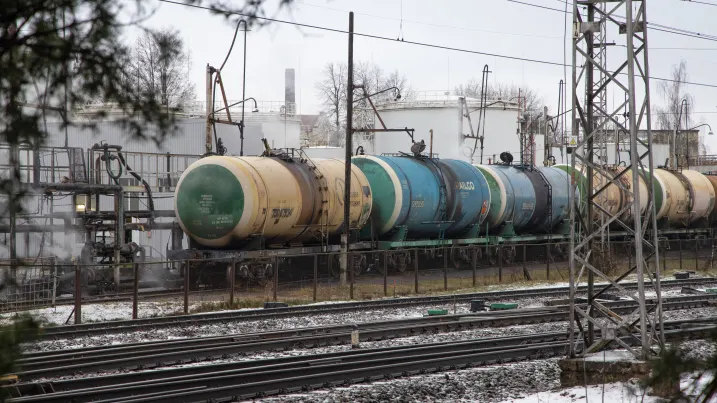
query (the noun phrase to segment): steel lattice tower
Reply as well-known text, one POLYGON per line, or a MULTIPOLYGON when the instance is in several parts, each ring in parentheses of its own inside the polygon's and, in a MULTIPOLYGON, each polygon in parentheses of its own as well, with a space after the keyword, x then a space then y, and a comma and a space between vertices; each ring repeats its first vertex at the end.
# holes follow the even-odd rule
POLYGON ((612 341, 632 351, 637 357, 647 359, 654 344, 663 345, 661 292, 659 282, 659 260, 653 191, 653 166, 650 113, 649 70, 648 63, 645 1, 581 0, 573 3, 572 70, 572 131, 581 137, 571 156, 570 220, 571 224, 570 251, 570 339, 569 356, 574 357, 579 352, 596 352, 612 341), (609 226, 625 232, 634 241, 635 265, 617 274, 610 275, 599 246, 601 236, 609 226), (608 174, 602 161, 597 161, 595 152, 605 140, 601 138, 611 124, 625 133, 629 139, 630 161, 626 169, 615 175, 608 174), (615 288, 637 301, 638 307, 632 314, 620 316, 599 302, 598 297, 609 288, 615 288), (606 48, 605 34, 615 27, 620 39, 625 38, 626 57, 610 57, 619 63, 610 70, 604 65, 606 48), (619 211, 604 204, 603 192, 614 185, 622 192, 624 202, 619 211), (586 281, 588 288, 588 306, 575 304, 576 289, 586 281), (633 273, 637 276, 638 293, 628 291, 619 283, 633 273), (648 306, 644 295, 645 281, 654 283, 657 299, 648 306), (608 109, 605 95, 608 88, 623 102, 608 109), (617 120, 626 104, 629 117, 624 124, 617 120), (641 179, 647 185, 647 201, 639 193, 641 179), (609 284, 596 291, 594 282, 596 278, 609 284), (638 127, 646 127, 648 135, 643 138, 638 137, 638 127), (595 339, 594 327, 601 330, 599 339, 595 339), (587 8, 587 16, 580 15, 579 8, 587 8), (654 261, 654 274, 647 264, 654 261), (580 207, 580 199, 587 201, 580 207), (627 219, 625 212, 633 212, 627 219))

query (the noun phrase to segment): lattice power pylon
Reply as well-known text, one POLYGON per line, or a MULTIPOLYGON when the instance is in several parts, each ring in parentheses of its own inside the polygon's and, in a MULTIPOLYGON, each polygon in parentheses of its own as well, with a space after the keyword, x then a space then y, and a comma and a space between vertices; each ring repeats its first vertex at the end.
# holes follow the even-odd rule
POLYGON ((573 5, 572 132, 580 137, 571 157, 572 177, 570 218, 571 222, 570 261, 570 341, 569 356, 597 351, 614 342, 630 350, 639 358, 646 359, 653 353, 653 346, 663 346, 662 305, 659 278, 659 261, 653 190, 653 163, 651 137, 649 82, 645 1, 626 0, 622 1, 578 0, 573 5), (605 162, 597 159, 596 151, 611 126, 624 131, 629 138, 630 162, 624 169, 609 173, 605 162), (634 265, 628 269, 621 264, 622 270, 609 264, 600 245, 600 238, 607 228, 623 232, 633 241, 634 265), (600 302, 600 296, 611 287, 629 296, 639 305, 633 313, 624 316, 618 315, 600 302), (614 31, 617 44, 624 39, 626 54, 617 46, 611 54, 611 69, 605 66, 606 34, 614 31), (586 283, 588 290, 588 304, 575 304, 575 297, 578 287, 586 283), (644 291, 646 282, 652 282, 658 297, 646 302, 644 291), (608 89, 623 103, 608 108, 605 95, 608 89), (620 283, 629 279, 638 283, 637 293, 628 291, 620 283), (621 194, 620 201, 617 206, 604 196, 606 191, 621 194), (618 121, 626 104, 629 113, 625 124, 618 121), (646 128, 649 135, 638 137, 639 127, 646 128), (609 284, 596 289, 595 280, 609 284), (653 262, 654 274, 647 262, 653 262), (586 16, 580 13, 585 8, 586 16), (643 194, 639 191, 642 182, 643 194))

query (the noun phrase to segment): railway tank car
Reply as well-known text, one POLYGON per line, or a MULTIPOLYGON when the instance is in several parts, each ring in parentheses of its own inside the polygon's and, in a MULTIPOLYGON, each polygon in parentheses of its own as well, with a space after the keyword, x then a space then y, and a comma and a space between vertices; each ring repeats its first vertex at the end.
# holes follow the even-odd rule
POLYGON ((715 189, 709 179, 704 175, 696 171, 689 170, 673 171, 662 169, 655 169, 655 176, 658 180, 655 183, 656 217, 663 222, 665 226, 678 228, 687 227, 702 221, 709 221, 710 215, 714 209, 715 201, 715 189))
POLYGON ((418 158, 403 156, 379 156, 359 155, 351 160, 366 176, 374 194, 371 221, 374 235, 380 238, 400 240, 419 237, 436 238, 461 235, 473 228, 477 231, 487 215, 490 202, 490 194, 487 181, 481 172, 466 162, 458 160, 418 158))
MULTIPOLYGON (((322 231, 332 236, 343 229, 343 218, 344 166, 342 161, 327 159, 316 159, 310 164, 267 157, 245 157, 211 156, 200 159, 186 169, 178 181, 175 192, 175 211, 178 222, 184 232, 195 242, 204 247, 219 249, 241 245, 252 239, 261 238, 267 245, 306 241, 320 236, 322 231)), ((350 213, 351 227, 362 227, 368 219, 371 209, 372 193, 366 176, 357 168, 353 166, 350 197, 351 206, 350 213)))
POLYGON ((549 232, 564 220, 568 213, 568 207, 567 174, 563 171, 548 167, 529 169, 507 165, 475 165, 487 178, 491 195, 490 207, 486 225, 487 229, 484 233, 504 235, 508 236, 518 234, 532 232, 549 232), (552 203, 548 206, 548 189, 550 189, 552 203))

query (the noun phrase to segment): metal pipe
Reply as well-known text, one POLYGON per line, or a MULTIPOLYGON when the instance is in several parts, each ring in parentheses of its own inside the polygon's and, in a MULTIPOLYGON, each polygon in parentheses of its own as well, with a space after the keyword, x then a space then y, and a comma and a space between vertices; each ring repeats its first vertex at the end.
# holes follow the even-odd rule
POLYGON ((353 71, 354 12, 349 12, 349 19, 348 46, 348 79, 347 102, 346 106, 347 110, 347 117, 345 147, 345 164, 344 187, 344 233, 342 239, 342 258, 340 268, 340 285, 346 285, 346 272, 348 264, 348 252, 350 249, 350 211, 351 169, 352 145, 352 137, 353 131, 352 126, 354 78, 353 71))
POLYGON ((213 67, 212 69, 208 63, 206 66, 206 119, 205 145, 206 153, 212 152, 212 130, 213 108, 212 80, 213 67))
MULTIPOLYGON (((247 36, 248 28, 246 20, 240 20, 244 22, 244 38, 243 61, 242 86, 242 100, 245 100, 246 68, 246 64, 247 40, 247 36)), ((245 117, 245 105, 242 101, 242 110, 240 126, 240 156, 243 156, 244 135, 245 117)), ((256 109, 256 100, 254 100, 255 104, 256 109)))
POLYGON ((433 129, 430 129, 429 132, 430 132, 429 149, 429 158, 432 158, 433 156, 433 129))

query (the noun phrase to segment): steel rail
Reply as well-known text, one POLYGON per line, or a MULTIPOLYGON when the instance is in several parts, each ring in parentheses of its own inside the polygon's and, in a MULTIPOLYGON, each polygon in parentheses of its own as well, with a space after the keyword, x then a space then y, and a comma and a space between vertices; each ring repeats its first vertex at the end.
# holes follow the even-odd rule
MULTIPOLYGON (((261 351, 341 344, 349 342, 351 337, 350 330, 337 328, 338 331, 304 336, 294 336, 256 341, 251 339, 243 341, 219 340, 210 340, 210 344, 198 345, 194 348, 179 346, 165 347, 155 344, 143 352, 128 353, 115 350, 104 354, 89 354, 85 357, 82 353, 78 353, 79 357, 65 356, 36 357, 29 360, 21 360, 18 364, 21 370, 16 375, 25 382, 40 378, 72 375, 78 372, 103 371, 124 368, 146 369, 174 365, 187 362, 209 361, 218 358, 227 358, 232 355, 261 351)), ((406 319, 400 321, 404 326, 397 326, 395 321, 367 323, 361 325, 361 337, 368 341, 412 336, 416 334, 466 330, 481 328, 566 321, 567 306, 549 308, 546 312, 534 311, 522 312, 514 311, 499 315, 466 314, 406 319)), ((690 295, 664 300, 663 310, 675 310, 709 306, 717 299, 717 295, 690 295)), ((634 301, 616 301, 605 303, 614 311, 620 313, 631 313, 637 306, 634 301)))
MULTIPOLYGON (((247 368, 151 379, 119 384, 12 399, 13 403, 28 402, 88 401, 117 402, 182 402, 205 401, 209 399, 224 399, 253 398, 319 387, 380 379, 396 375, 400 376, 449 369, 460 369, 490 363, 501 363, 524 359, 540 359, 564 353, 566 346, 566 334, 545 334, 545 339, 533 344, 513 344, 498 346, 480 345, 481 340, 383 349, 379 351, 369 350, 337 357, 313 356, 287 364, 274 363, 247 368), (297 372, 302 375, 294 376, 297 372)), ((666 337, 671 340, 705 336, 715 330, 714 325, 697 328, 666 331, 666 337)), ((509 338, 515 343, 529 336, 509 338)))
MULTIPOLYGON (((259 360, 249 360, 234 362, 172 368, 153 371, 132 372, 119 374, 41 382, 27 382, 11 386, 7 389, 15 391, 14 396, 25 396, 46 393, 63 392, 80 389, 104 387, 108 386, 174 378, 190 375, 197 376, 225 371, 244 370, 261 366, 272 366, 279 368, 291 369, 304 364, 309 358, 305 356, 291 356, 278 358, 259 360)), ((566 332, 550 332, 546 333, 448 342, 428 343, 419 345, 424 347, 456 345, 463 343, 469 343, 491 347, 532 344, 566 339, 566 332)), ((340 359, 344 361, 357 354, 377 353, 390 351, 396 353, 406 349, 414 348, 416 345, 403 345, 363 350, 359 349, 312 355, 310 359, 325 362, 334 361, 340 359)), ((705 317, 705 318, 678 320, 665 322, 666 329, 679 329, 690 325, 703 328, 707 324, 713 325, 717 323, 717 317, 705 317)))
MULTIPOLYGON (((568 294, 568 287, 552 287, 537 289, 526 289, 460 294, 387 299, 317 305, 302 305, 283 308, 261 309, 162 317, 119 321, 103 322, 42 328, 41 339, 53 339, 68 338, 105 333, 114 333, 152 329, 185 325, 197 325, 217 322, 255 320, 260 320, 299 315, 311 315, 352 311, 359 309, 377 309, 389 307, 393 308, 405 306, 413 306, 437 303, 462 302, 478 299, 492 300, 499 299, 538 297, 545 297, 568 294)), ((683 280, 662 280, 662 287, 700 285, 717 283, 717 278, 700 278, 683 280)), ((636 288, 636 283, 626 283, 622 286, 628 288, 636 288)))

